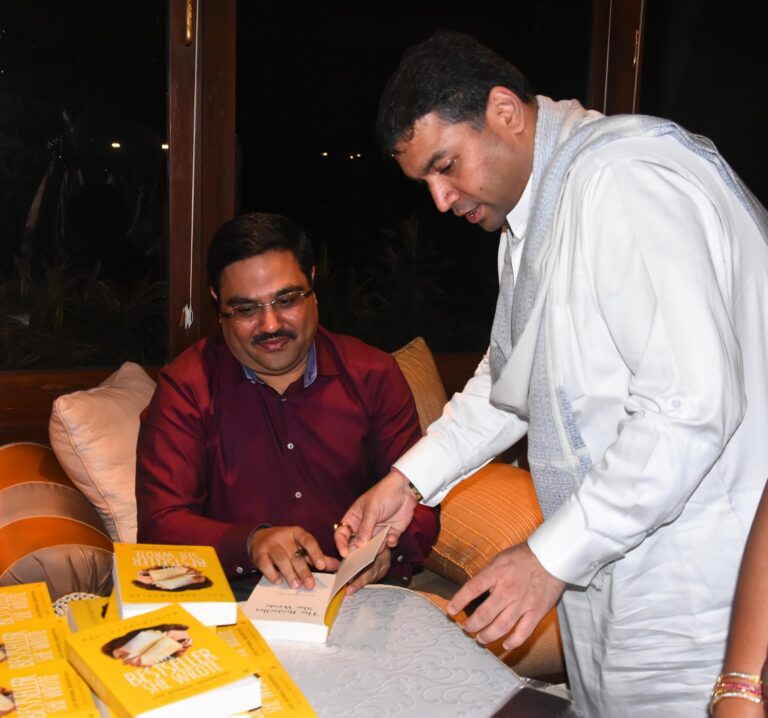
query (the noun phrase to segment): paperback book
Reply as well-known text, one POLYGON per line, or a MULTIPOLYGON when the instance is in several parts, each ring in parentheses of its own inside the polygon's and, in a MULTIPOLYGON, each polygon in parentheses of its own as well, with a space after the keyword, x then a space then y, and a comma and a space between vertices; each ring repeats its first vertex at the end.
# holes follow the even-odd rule
POLYGON ((75 632, 99 625, 107 621, 107 612, 109 601, 109 597, 95 597, 81 600, 72 601, 67 604, 67 622, 71 630, 75 632))
POLYGON ((183 546, 148 544, 127 544, 115 543, 113 574, 116 598, 121 618, 128 618, 172 604, 181 605, 205 625, 211 626, 236 623, 237 611, 235 599, 215 551, 211 546, 183 546))
POLYGON ((0 716, 12 716, 16 718, 45 718, 52 716, 75 718, 100 718, 86 685, 66 661, 66 626, 57 619, 52 609, 47 587, 42 583, 1 588, 0 595, 2 622, 0 626, 0 716))
POLYGON ((7 586, 0 588, 0 627, 31 620, 41 620, 56 619, 52 608, 50 595, 46 584, 42 582, 7 586))
POLYGON ((42 664, 58 661, 66 662, 66 627, 52 616, 49 620, 32 620, 5 626, 0 629, 0 670, 25 670, 39 667, 42 664))
POLYGON ((231 626, 221 626, 216 629, 217 634, 241 655, 250 657, 255 663, 262 682, 262 707, 239 715, 251 718, 263 718, 275 716, 282 718, 316 718, 316 713, 309 702, 281 664, 267 643, 243 612, 238 610, 238 622, 231 626))
POLYGON ((24 669, 0 669, 0 716, 9 716, 9 718, 46 718, 50 717, 63 718, 101 718, 90 693, 88 687, 66 661, 59 660, 42 663, 35 667, 24 669))
POLYGON ((245 614, 267 640, 291 640, 322 643, 327 641, 330 629, 340 608, 344 595, 342 590, 350 580, 373 562, 386 537, 387 529, 383 529, 367 543, 354 550, 342 561, 336 574, 312 572, 316 585, 311 589, 302 588, 293 589, 287 583, 273 584, 263 576, 244 605, 245 614))
POLYGON ((208 718, 233 714, 254 709, 261 705, 261 688, 256 663, 251 657, 241 655, 212 631, 179 606, 168 606, 133 618, 111 621, 67 636, 68 659, 101 700, 118 716, 125 718, 162 718, 169 716, 191 718, 208 718))

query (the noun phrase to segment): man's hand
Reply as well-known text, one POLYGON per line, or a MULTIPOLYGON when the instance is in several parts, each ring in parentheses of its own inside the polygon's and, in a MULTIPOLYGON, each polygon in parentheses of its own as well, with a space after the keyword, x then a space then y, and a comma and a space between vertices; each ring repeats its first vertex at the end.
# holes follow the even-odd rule
POLYGON ((482 643, 488 643, 508 634, 502 646, 508 650, 518 647, 529 637, 540 620, 558 600, 567 585, 547 572, 526 544, 518 544, 501 552, 491 560, 487 566, 465 584, 453 597, 446 608, 451 615, 459 613, 471 601, 486 592, 491 593, 465 622, 464 629, 472 633, 477 633, 477 639, 482 643))
POLYGON ((334 572, 338 569, 339 561, 333 557, 325 556, 315 538, 301 527, 295 526, 280 526, 259 529, 251 537, 248 548, 251 562, 272 583, 279 583, 283 578, 293 588, 303 587, 310 589, 314 587, 314 580, 311 574, 310 565, 320 571, 334 572))
POLYGON ((350 549, 349 544, 353 534, 359 544, 366 543, 374 534, 376 529, 391 524, 386 543, 390 548, 396 546, 400 536, 406 529, 410 523, 418 503, 415 496, 408 489, 408 480, 400 473, 393 470, 354 502, 342 519, 338 528, 334 534, 336 545, 342 557, 347 557, 350 549))
POLYGON ((391 564, 391 550, 383 543, 382 547, 371 565, 368 566, 366 570, 362 571, 354 580, 350 582, 346 589, 346 595, 351 595, 364 586, 374 582, 385 576, 389 571, 391 564))

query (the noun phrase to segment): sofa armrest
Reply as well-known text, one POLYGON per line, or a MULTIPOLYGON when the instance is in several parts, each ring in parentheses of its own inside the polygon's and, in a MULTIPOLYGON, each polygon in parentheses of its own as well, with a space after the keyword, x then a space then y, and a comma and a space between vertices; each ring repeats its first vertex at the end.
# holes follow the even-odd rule
POLYGON ((41 581, 46 582, 53 600, 73 591, 106 595, 111 588, 112 543, 97 512, 88 500, 72 483, 62 469, 50 448, 38 444, 16 443, 0 447, 0 586, 41 581))

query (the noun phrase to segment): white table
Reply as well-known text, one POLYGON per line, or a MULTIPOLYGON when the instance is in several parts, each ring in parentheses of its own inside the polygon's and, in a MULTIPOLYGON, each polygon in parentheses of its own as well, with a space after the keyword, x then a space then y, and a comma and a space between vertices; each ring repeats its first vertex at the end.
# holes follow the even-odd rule
POLYGON ((272 642, 273 650, 321 717, 378 718, 409 715, 415 718, 489 717, 509 694, 524 681, 487 650, 475 642, 428 600, 415 592, 393 587, 371 586, 345 599, 327 644, 272 642))

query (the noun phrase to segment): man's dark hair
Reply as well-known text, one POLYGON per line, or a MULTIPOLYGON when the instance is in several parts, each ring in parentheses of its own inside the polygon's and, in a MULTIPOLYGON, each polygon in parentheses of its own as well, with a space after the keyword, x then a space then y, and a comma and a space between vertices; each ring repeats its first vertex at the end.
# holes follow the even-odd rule
POLYGON ((226 223, 217 231, 212 240, 208 252, 207 263, 208 281, 218 297, 220 293, 220 281, 223 270, 232 263, 262 254, 269 251, 288 251, 294 255, 310 286, 312 286, 312 270, 314 263, 312 248, 307 234, 292 220, 280 215, 255 212, 242 215, 226 223))
POLYGON ((483 129, 490 90, 495 86, 503 86, 517 94, 525 104, 532 99, 533 91, 529 81, 515 66, 471 37, 461 33, 442 31, 434 34, 420 44, 412 46, 405 51, 395 72, 386 85, 380 101, 377 124, 377 137, 383 151, 389 155, 396 155, 396 145, 401 141, 411 139, 416 121, 434 111, 449 124, 467 122, 479 131, 483 129))

